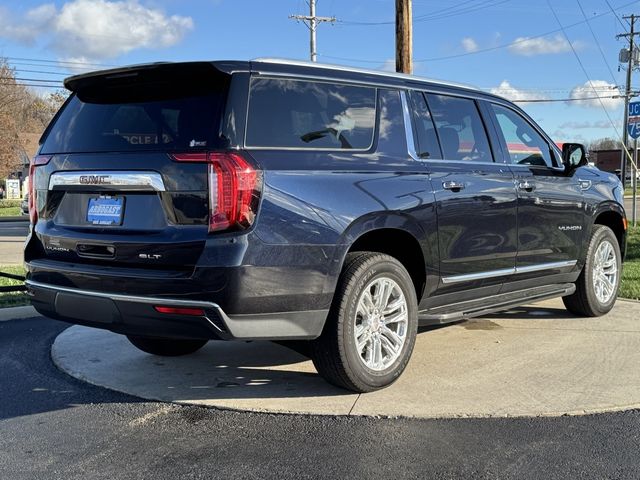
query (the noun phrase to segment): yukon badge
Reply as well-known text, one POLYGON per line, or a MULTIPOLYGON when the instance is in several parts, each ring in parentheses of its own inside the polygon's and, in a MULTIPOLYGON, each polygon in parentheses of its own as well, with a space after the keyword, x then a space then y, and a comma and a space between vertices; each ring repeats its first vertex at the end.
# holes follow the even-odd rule
POLYGON ((561 231, 578 231, 582 230, 582 226, 578 225, 561 225, 557 228, 561 231))

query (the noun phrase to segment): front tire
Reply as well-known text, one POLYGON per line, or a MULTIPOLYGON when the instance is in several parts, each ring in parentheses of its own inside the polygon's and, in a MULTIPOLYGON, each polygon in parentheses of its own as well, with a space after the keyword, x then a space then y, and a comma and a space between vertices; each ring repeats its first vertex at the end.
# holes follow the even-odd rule
POLYGON ((608 313, 613 307, 617 298, 621 275, 622 266, 620 248, 616 237, 611 229, 603 225, 594 225, 587 250, 585 265, 576 283, 576 291, 571 295, 563 297, 564 304, 568 311, 580 316, 595 317, 608 313))
POLYGON ((417 332, 417 301, 415 289, 411 278, 401 263, 391 256, 369 252, 359 252, 348 255, 336 290, 333 303, 322 335, 312 343, 311 354, 313 362, 320 375, 334 385, 359 393, 369 392, 383 388, 396 381, 407 365, 415 344, 417 332))
POLYGON ((127 337, 130 342, 141 351, 154 355, 171 357, 187 355, 195 352, 204 346, 209 341, 205 340, 177 339, 137 336, 129 335, 127 337))

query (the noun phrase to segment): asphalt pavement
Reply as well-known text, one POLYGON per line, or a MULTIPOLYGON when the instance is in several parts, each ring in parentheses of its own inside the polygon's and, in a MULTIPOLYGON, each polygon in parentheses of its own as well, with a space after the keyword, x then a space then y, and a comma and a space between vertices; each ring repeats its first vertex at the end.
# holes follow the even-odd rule
POLYGON ((640 410, 585 416, 549 418, 420 420, 243 413, 193 406, 180 406, 145 401, 82 383, 58 371, 49 359, 52 341, 67 325, 43 318, 0 322, 0 476, 3 480, 56 478, 73 479, 98 479, 297 478, 454 478, 493 479, 640 478, 640 410))

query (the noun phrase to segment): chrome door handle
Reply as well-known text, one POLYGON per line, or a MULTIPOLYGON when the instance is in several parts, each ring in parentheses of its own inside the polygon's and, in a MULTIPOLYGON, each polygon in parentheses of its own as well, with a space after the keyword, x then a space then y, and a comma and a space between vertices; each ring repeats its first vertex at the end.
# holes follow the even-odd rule
POLYGON ((518 184, 518 189, 524 191, 531 192, 535 190, 535 184, 526 180, 524 181, 520 181, 518 184))
POLYGON ((450 190, 456 192, 457 192, 465 188, 465 187, 464 183, 455 181, 446 181, 442 183, 442 185, 445 190, 450 190))

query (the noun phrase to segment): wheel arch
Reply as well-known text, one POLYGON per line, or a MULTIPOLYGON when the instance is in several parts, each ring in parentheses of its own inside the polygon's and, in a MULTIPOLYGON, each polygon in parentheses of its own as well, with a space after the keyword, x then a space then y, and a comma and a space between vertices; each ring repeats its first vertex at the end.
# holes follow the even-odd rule
POLYGON ((426 232, 417 221, 407 215, 391 212, 380 215, 368 215, 353 222, 345 232, 342 238, 343 247, 336 262, 336 282, 341 270, 347 254, 358 251, 370 251, 387 254, 397 259, 407 270, 413 281, 419 303, 424 293, 430 289, 427 283, 431 278, 437 281, 437 270, 433 269, 437 262, 436 254, 437 248, 432 248, 432 242, 437 240, 437 232, 434 231, 431 235, 426 232))
POLYGON ((613 232, 617 238, 620 249, 622 259, 624 259, 626 250, 626 237, 627 233, 626 222, 626 216, 623 208, 618 204, 614 202, 602 205, 598 208, 593 216, 593 225, 603 225, 609 227, 613 232))

